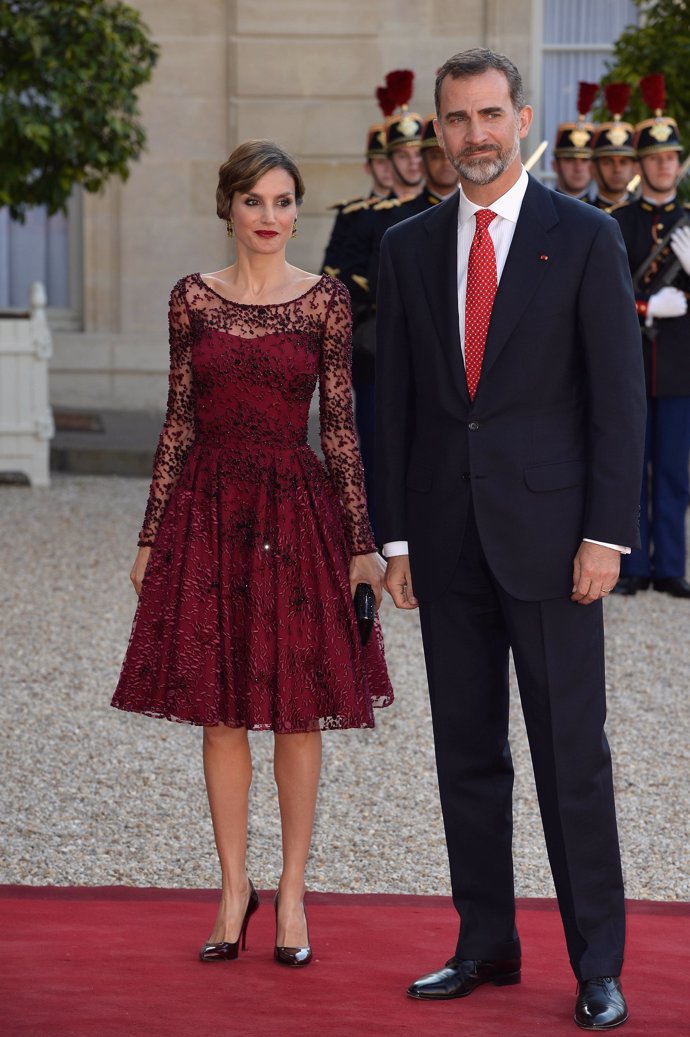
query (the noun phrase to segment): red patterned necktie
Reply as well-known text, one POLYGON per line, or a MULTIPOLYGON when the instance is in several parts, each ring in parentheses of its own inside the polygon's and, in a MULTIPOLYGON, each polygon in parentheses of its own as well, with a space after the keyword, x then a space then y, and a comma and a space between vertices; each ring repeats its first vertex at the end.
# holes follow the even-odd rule
POLYGON ((467 273, 465 319, 465 359, 466 377, 470 398, 474 401, 480 376, 485 346, 497 284, 496 260, 494 246, 488 228, 496 214, 489 209, 480 209, 475 213, 476 227, 469 253, 467 273))

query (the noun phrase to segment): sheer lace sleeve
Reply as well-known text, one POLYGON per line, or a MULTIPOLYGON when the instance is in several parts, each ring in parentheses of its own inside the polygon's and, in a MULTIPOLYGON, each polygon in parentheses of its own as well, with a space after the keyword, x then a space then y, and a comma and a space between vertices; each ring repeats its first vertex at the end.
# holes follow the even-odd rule
POLYGON ((185 298, 185 281, 180 281, 174 287, 170 296, 169 318, 170 365, 168 398, 166 416, 153 463, 153 474, 143 526, 139 538, 139 547, 153 544, 168 501, 181 472, 195 435, 191 359, 191 330, 185 298))
POLYGON ((352 555, 368 553, 376 550, 367 510, 363 471, 353 420, 351 380, 351 326, 352 322, 349 296, 343 284, 334 281, 332 295, 327 309, 319 372, 321 444, 330 478, 345 508, 348 539, 352 555))

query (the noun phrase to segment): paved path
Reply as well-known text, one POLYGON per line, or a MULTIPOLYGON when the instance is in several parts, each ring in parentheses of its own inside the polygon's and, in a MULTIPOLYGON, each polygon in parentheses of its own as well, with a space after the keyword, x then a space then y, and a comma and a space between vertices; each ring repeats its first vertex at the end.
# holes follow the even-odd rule
MULTIPOLYGON (((62 475, 47 489, 0 485, 0 625, 3 651, 0 672, 4 730, 0 755, 3 783, 1 882, 39 884, 116 884, 211 887, 217 884, 217 869, 201 771, 200 730, 114 711, 108 706, 127 640, 135 601, 128 577, 147 491, 146 480, 62 475)), ((380 714, 375 732, 326 732, 321 798, 308 879, 313 889, 418 893, 448 893, 445 847, 437 799, 429 716, 417 617, 386 607, 382 616, 397 704, 380 714)), ((686 899, 687 809, 687 711, 690 605, 651 591, 631 599, 613 598, 607 602, 609 711, 624 862, 629 898, 686 899)), ((523 896, 553 896, 519 707, 513 702, 513 741, 517 775, 515 849, 517 893, 523 896)), ((278 875, 279 825, 271 768, 272 736, 251 735, 255 761, 249 860, 250 872, 258 887, 274 887, 278 875)))

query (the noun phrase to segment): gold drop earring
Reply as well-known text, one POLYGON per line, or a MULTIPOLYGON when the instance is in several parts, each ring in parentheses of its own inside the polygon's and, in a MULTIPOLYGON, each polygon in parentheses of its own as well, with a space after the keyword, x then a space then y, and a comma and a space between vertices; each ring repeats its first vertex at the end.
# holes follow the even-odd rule
POLYGON ((292 238, 295 238, 297 235, 297 219, 295 219, 292 230, 291 235, 292 238))
POLYGON ((232 221, 229 217, 226 221, 227 233, 228 238, 232 238, 234 235, 234 231, 232 221))

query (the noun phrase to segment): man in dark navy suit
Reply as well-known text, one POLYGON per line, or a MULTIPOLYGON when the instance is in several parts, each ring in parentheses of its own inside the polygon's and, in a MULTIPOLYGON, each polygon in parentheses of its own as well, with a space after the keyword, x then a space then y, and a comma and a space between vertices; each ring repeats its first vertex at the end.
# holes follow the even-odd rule
POLYGON ((571 964, 579 982, 574 1021, 586 1029, 612 1028, 628 1019, 621 988, 625 919, 609 750, 604 731, 605 696, 602 600, 616 583, 621 555, 638 543, 638 504, 646 409, 639 329, 625 249, 615 221, 595 208, 544 189, 523 170, 518 147, 532 121, 517 68, 504 56, 478 49, 451 57, 437 73, 437 133, 460 176, 460 190, 446 201, 388 231, 383 241, 378 289, 377 437, 380 532, 388 562, 387 586, 398 608, 420 608, 453 898, 462 922, 455 954, 445 966, 410 985, 409 996, 424 999, 462 998, 483 983, 508 984, 520 982, 520 944, 515 924, 511 806, 513 775, 508 739, 508 657, 512 649, 530 744, 545 835, 571 964))

